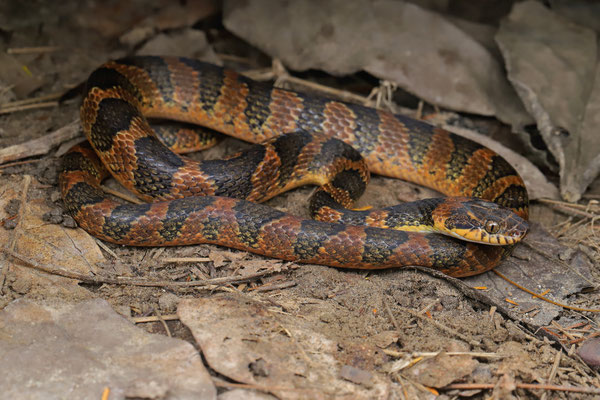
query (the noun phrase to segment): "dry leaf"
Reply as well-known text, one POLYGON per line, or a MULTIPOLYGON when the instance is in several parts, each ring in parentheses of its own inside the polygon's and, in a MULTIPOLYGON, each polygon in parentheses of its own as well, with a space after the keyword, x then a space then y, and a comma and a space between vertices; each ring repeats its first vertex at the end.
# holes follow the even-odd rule
POLYGON ((344 75, 364 70, 379 78, 397 83, 404 89, 433 104, 456 110, 485 115, 493 115, 518 128, 531 120, 506 77, 502 66, 484 46, 439 14, 422 8, 412 3, 388 0, 374 2, 367 0, 351 1, 341 0, 321 1, 273 2, 269 0, 247 2, 224 1, 223 23, 229 30, 295 70, 320 69, 335 75, 344 75))
POLYGON ((380 398, 386 391, 386 386, 374 375, 371 387, 358 386, 339 378, 339 372, 342 366, 336 359, 337 344, 311 329, 307 321, 291 316, 272 313, 263 305, 235 295, 217 295, 210 298, 184 299, 179 303, 178 314, 183 323, 190 329, 201 349, 208 364, 219 373, 238 382, 259 385, 267 388, 280 399, 321 399, 334 397, 340 393, 352 393, 352 399, 380 398))
POLYGON ((506 62, 510 80, 530 113, 536 120, 538 128, 549 150, 559 164, 561 180, 560 185, 561 194, 566 201, 577 201, 588 186, 600 171, 600 136, 596 133, 600 122, 600 68, 597 64, 597 41, 595 31, 577 25, 546 8, 539 2, 531 0, 515 4, 511 13, 503 22, 496 37, 506 62))

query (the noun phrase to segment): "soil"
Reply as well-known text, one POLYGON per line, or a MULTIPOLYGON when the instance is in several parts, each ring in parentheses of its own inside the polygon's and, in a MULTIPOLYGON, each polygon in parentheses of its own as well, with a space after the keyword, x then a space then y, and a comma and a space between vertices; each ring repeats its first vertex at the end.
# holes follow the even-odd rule
MULTIPOLYGON (((27 297, 37 301, 68 302, 97 297, 107 300, 119 313, 132 317, 175 314, 178 301, 184 298, 209 298, 224 290, 240 292, 262 304, 273 304, 283 312, 308 320, 315 331, 339 345, 338 361, 342 364, 377 373, 390 382, 411 378, 410 372, 401 376, 381 371, 394 359, 393 352, 474 351, 502 354, 505 358, 482 360, 473 376, 475 381, 490 382, 492 376, 508 375, 519 382, 545 382, 551 372, 560 345, 530 331, 519 321, 491 310, 489 306, 466 297, 450 282, 413 269, 370 272, 284 263, 279 272, 241 284, 237 283, 218 288, 153 288, 106 284, 80 284, 84 291, 62 292, 35 284, 35 278, 16 273, 14 267, 8 271, 0 300, 0 310, 16 299, 27 297), (287 288, 263 291, 254 289, 281 282, 287 283, 287 288)), ((135 50, 119 44, 117 39, 126 27, 143 18, 146 12, 165 5, 166 1, 134 2, 126 10, 136 10, 135 3, 139 5, 137 15, 112 14, 117 2, 59 2, 29 2, 7 1, 0 9, 0 14, 12 16, 6 27, 0 26, 0 44, 4 49, 37 46, 60 46, 57 51, 10 56, 43 80, 41 86, 27 97, 63 92, 80 84, 93 69, 106 60, 130 53, 135 50)), ((102 252, 107 262, 96 272, 127 275, 152 280, 215 278, 256 271, 274 264, 266 258, 208 245, 155 249, 142 249, 106 244, 102 252), (160 261, 171 257, 208 257, 211 261, 192 263, 167 263, 160 261)), ((27 196, 46 199, 49 223, 62 223, 62 205, 57 189, 57 173, 64 146, 57 146, 45 155, 28 159, 28 163, 0 169, 0 186, 19 188, 26 174, 34 177, 27 196)), ((78 118, 79 97, 54 107, 8 113, 0 116, 0 148, 39 138, 64 126, 78 118)), ((433 191, 392 179, 375 177, 358 206, 370 205, 375 207, 432 196, 433 191)), ((560 384, 598 385, 598 376, 574 355, 562 357, 556 381, 560 384)), ((225 33, 216 15, 201 24, 217 48, 244 49, 239 56, 246 56, 249 46, 225 33)), ((302 188, 269 201, 269 205, 297 215, 307 216, 306 202, 313 188, 302 188)), ((532 218, 552 231, 567 218, 543 205, 532 204, 532 218)), ((227 137, 216 147, 194 157, 219 157, 245 147, 244 143, 227 137)), ((166 322, 173 336, 195 343, 189 329, 178 320, 166 322)), ((149 332, 167 334, 161 321, 137 325, 149 332)), ((518 389, 519 398, 537 398, 540 392, 518 389)), ((551 392, 552 398, 573 398, 561 392, 551 392)), ((8 213, 14 214, 19 205, 12 202, 8 213)), ((12 82, 0 81, 0 93, 12 82)), ((473 392, 476 398, 488 397, 482 392, 473 392)), ((590 294, 589 304, 597 301, 596 294, 590 294)), ((458 395, 458 391, 445 393, 449 396, 458 395)), ((586 296, 579 296, 585 306, 586 296)), ((18 98, 5 98, 4 103, 18 98)), ((254 60, 262 60, 260 53, 254 60)))

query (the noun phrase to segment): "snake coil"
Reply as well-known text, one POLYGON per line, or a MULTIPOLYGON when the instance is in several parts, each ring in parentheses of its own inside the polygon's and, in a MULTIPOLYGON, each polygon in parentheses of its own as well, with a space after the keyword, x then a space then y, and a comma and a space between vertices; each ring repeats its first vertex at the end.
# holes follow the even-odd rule
POLYGON ((431 233, 416 233, 414 223, 402 231, 381 228, 395 224, 406 225, 407 217, 393 217, 388 209, 353 216, 328 202, 328 196, 347 204, 362 190, 349 182, 369 180, 359 152, 371 172, 423 184, 450 196, 467 196, 496 202, 491 208, 475 199, 463 199, 475 205, 456 220, 448 218, 456 208, 452 199, 427 200, 407 207, 421 212, 428 224, 438 221, 468 235, 467 223, 479 213, 490 215, 477 239, 494 238, 499 229, 509 229, 508 239, 489 239, 497 244, 514 243, 524 236, 527 229, 528 199, 525 185, 512 166, 490 149, 425 123, 385 111, 276 88, 246 78, 234 72, 191 59, 170 57, 132 57, 104 64, 89 76, 81 111, 82 127, 91 146, 76 146, 65 156, 60 184, 65 204, 80 226, 96 237, 115 243, 139 246, 164 246, 203 243, 218 244, 281 259, 349 268, 383 268, 419 265, 435 268, 453 276, 467 276, 493 269, 510 251, 512 246, 489 246, 431 233), (197 124, 254 143, 270 142, 228 160, 200 163, 171 152, 155 135, 146 118, 164 118, 197 124), (312 210, 322 218, 347 223, 307 220, 255 203, 306 182, 322 184, 326 189, 312 210), (150 204, 121 204, 106 196, 98 185, 109 174, 150 204), (337 138, 357 149, 355 153, 331 138, 337 138), (298 132, 287 139, 278 139, 283 133, 298 132), (375 226, 356 226, 364 221, 375 226), (505 214, 502 206, 515 212, 505 214), (326 158, 330 166, 320 166, 326 158), (311 136, 304 132, 320 132, 311 136))

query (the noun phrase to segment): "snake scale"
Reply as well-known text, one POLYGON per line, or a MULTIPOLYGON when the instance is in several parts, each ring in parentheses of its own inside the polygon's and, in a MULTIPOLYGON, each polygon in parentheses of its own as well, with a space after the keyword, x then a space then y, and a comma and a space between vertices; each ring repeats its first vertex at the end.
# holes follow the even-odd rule
POLYGON ((110 61, 97 69, 88 78, 81 110, 82 126, 90 145, 76 146, 65 156, 59 182, 65 204, 80 226, 96 237, 113 243, 137 246, 164 246, 209 243, 240 249, 279 259, 341 267, 373 269, 418 265, 434 268, 456 277, 473 275, 494 268, 514 246, 490 246, 442 235, 414 231, 439 219, 441 223, 473 235, 465 223, 483 215, 483 225, 475 236, 497 244, 514 244, 527 232, 528 196, 523 181, 509 163, 488 148, 418 120, 380 110, 272 87, 210 64, 186 58, 149 56, 110 61), (162 118, 200 125, 259 145, 226 161, 198 162, 179 155, 167 148, 152 130, 146 118, 162 118), (420 211, 425 222, 415 222, 400 211, 401 218, 392 217, 389 209, 366 211, 357 216, 336 206, 348 207, 369 179, 369 171, 426 185, 448 196, 468 196, 476 199, 452 198, 433 199, 406 205, 410 211, 420 211), (306 182, 321 185, 313 197, 311 212, 326 221, 303 219, 258 203, 306 182), (122 204, 105 195, 98 185, 109 173, 148 204, 122 204), (406 225, 406 231, 387 229, 394 222, 406 225), (456 209, 460 216, 451 223, 449 217, 456 209), (500 239, 495 235, 500 230, 509 232, 500 239), (464 210, 459 204, 473 205, 464 210))

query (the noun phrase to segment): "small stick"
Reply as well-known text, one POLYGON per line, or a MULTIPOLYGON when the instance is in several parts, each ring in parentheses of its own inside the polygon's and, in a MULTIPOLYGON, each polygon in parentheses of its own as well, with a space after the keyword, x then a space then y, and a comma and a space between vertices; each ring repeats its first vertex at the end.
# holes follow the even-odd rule
POLYGON ((201 281, 180 282, 174 281, 151 281, 132 278, 119 277, 114 278, 95 276, 90 276, 66 270, 59 267, 43 265, 35 260, 28 258, 5 247, 0 247, 1 251, 23 262, 29 267, 48 273, 89 283, 102 284, 102 283, 109 284, 127 285, 147 287, 174 287, 179 288, 198 287, 236 283, 250 280, 267 275, 275 271, 273 269, 269 269, 256 273, 243 276, 233 276, 209 279, 201 281))
POLYGON ((41 46, 37 47, 26 47, 14 48, 10 48, 6 50, 7 54, 13 54, 17 55, 22 54, 30 54, 47 53, 54 52, 62 48, 59 46, 41 46))
POLYGON ((572 340, 576 340, 577 338, 570 333, 556 321, 551 321, 552 326, 553 326, 562 333, 569 339, 572 340))
MULTIPOLYGON (((516 388, 535 390, 547 390, 571 392, 581 393, 600 394, 600 388, 586 387, 569 386, 545 384, 516 383, 516 388)), ((444 389, 476 390, 487 389, 493 389, 496 384, 476 383, 460 383, 456 384, 451 384, 442 388, 444 389)))
MULTIPOLYGON (((562 347, 557 354, 556 352, 556 354, 555 359, 549 375, 546 383, 551 385, 552 379, 553 381, 555 377, 562 357, 562 347)), ((541 397, 540 400, 546 400, 547 396, 547 392, 544 392, 541 397)))
POLYGON ((288 75, 288 76, 281 77, 283 81, 288 82, 306 87, 310 89, 334 96, 342 99, 348 101, 352 101, 361 104, 369 104, 368 98, 345 90, 336 89, 331 87, 292 76, 288 75))
POLYGON ((207 262, 211 261, 211 259, 207 257, 171 257, 167 258, 161 259, 162 263, 185 263, 192 262, 190 263, 203 262, 207 262))
POLYGON ((408 355, 411 357, 433 357, 437 356, 441 354, 451 356, 458 356, 467 355, 473 357, 479 358, 500 359, 507 357, 496 353, 482 352, 420 352, 406 353, 387 349, 383 349, 383 352, 391 356, 399 357, 408 355))
POLYGON ((553 208, 571 215, 592 218, 599 216, 596 214, 581 210, 582 207, 585 210, 587 210, 589 206, 572 203, 569 203, 548 199, 541 198, 537 200, 542 203, 547 204, 553 208))
POLYGON ((4 107, 0 108, 0 115, 5 114, 21 111, 34 109, 54 107, 59 105, 57 101, 51 101, 49 102, 44 102, 32 104, 28 104, 20 106, 8 107, 4 107))
POLYGON ((217 57, 224 61, 228 61, 246 64, 251 64, 251 60, 248 58, 230 54, 222 53, 216 53, 217 57))
POLYGON ((347 91, 334 88, 317 83, 292 76, 287 73, 282 67, 280 68, 284 72, 278 72, 276 68, 273 67, 265 69, 247 71, 241 74, 255 80, 268 80, 276 78, 276 85, 279 85, 284 82, 287 82, 295 84, 339 98, 361 104, 370 104, 370 99, 369 98, 347 91))
MULTIPOLYGON (((129 319, 135 324, 142 323, 157 322, 161 320, 156 316, 148 316, 146 317, 135 317, 129 319)), ((179 317, 175 314, 169 314, 165 315, 162 315, 162 320, 166 321, 175 320, 179 320, 179 317)))
MULTIPOLYGON (((566 202, 557 200, 544 198, 541 198, 537 201, 548 204, 560 205, 566 207, 585 211, 589 210, 590 205, 566 202)), ((591 205, 592 207, 595 205, 591 205)))
POLYGON ((288 281, 276 284, 268 284, 248 289, 248 291, 262 292, 276 290, 283 289, 295 286, 296 282, 292 280, 293 281, 288 281))
POLYGON ((47 135, 21 144, 10 146, 0 150, 0 164, 34 156, 45 154, 55 146, 63 142, 77 137, 80 135, 79 130, 79 121, 75 120, 47 135))
POLYGON ((30 104, 38 103, 49 100, 55 100, 61 97, 64 93, 52 93, 52 94, 20 100, 15 101, 6 103, 0 105, 0 109, 8 108, 25 105, 30 104))
POLYGON ((165 320, 162 316, 158 308, 154 307, 154 310, 156 314, 156 316, 163 326, 166 332, 168 337, 172 337, 171 331, 170 330, 165 320))
POLYGON ((29 159, 31 160, 16 161, 18 162, 9 163, 0 165, 0 170, 3 169, 16 166, 28 164, 32 163, 36 163, 42 161, 41 159, 29 159))
POLYGON ((391 310, 387 301, 386 302, 384 298, 383 303, 384 307, 397 332, 400 334, 401 332, 400 327, 391 310))
POLYGON ((100 247, 115 259, 122 262, 122 261, 119 256, 115 253, 105 244, 100 240, 98 239, 96 239, 96 244, 100 247))
POLYGON ((0 96, 4 95, 5 94, 9 91, 13 89, 15 85, 14 84, 6 86, 1 89, 0 90, 0 96))
POLYGON ((439 303, 440 300, 438 299, 436 299, 421 310, 420 309, 419 314, 425 314, 432 308, 439 303))

